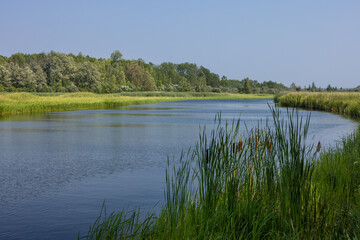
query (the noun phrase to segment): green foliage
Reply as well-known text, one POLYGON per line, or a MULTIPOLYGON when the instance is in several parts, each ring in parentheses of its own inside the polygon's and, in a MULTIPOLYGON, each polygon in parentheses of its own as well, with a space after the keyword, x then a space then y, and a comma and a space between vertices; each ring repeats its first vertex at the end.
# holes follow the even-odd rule
MULTIPOLYGON (((0 116, 6 116, 16 114, 66 110, 93 109, 111 108, 120 106, 129 105, 183 100, 206 99, 229 99, 252 98, 272 98, 272 95, 246 95, 224 94, 197 92, 185 92, 181 93, 177 92, 158 92, 126 92, 114 94, 98 94, 86 92, 80 93, 36 93, 32 94, 28 93, 0 93, 0 116)), ((0 83, 0 89, 5 87, 0 83)))
POLYGON ((119 50, 114 51, 111 55, 111 59, 113 63, 119 62, 121 60, 122 56, 122 55, 119 50))
POLYGON ((354 118, 360 118, 360 93, 327 93, 292 93, 286 94, 280 97, 276 98, 276 100, 281 106, 305 108, 309 109, 318 110, 348 115, 354 118))
POLYGON ((11 81, 11 73, 10 68, 8 64, 3 64, 5 65, 0 65, 0 83, 3 87, 4 90, 12 86, 11 81))
POLYGON ((97 233, 112 233, 104 239, 121 239, 124 234, 132 239, 356 239, 360 234, 359 188, 360 180, 360 128, 354 134, 343 140, 342 145, 321 153, 311 145, 306 145, 304 141, 306 137, 310 118, 303 119, 296 111, 288 111, 287 119, 280 119, 279 109, 272 109, 273 115, 274 127, 254 128, 243 134, 239 134, 240 119, 224 126, 221 122, 221 117, 217 118, 212 133, 208 137, 205 130, 199 135, 199 141, 194 149, 181 156, 180 161, 169 165, 166 174, 165 202, 159 215, 149 214, 142 223, 134 213, 129 217, 124 217, 124 210, 113 214, 108 218, 101 215, 89 231, 88 236, 101 236, 97 233), (99 220, 103 216, 103 221, 99 220))
POLYGON ((77 86, 79 90, 86 91, 94 91, 99 87, 100 79, 100 74, 95 67, 91 62, 83 62, 78 68, 76 72, 74 77, 75 81, 75 85, 77 86))
POLYGON ((130 61, 130 62, 125 71, 126 76, 127 80, 128 81, 139 89, 142 90, 149 91, 153 91, 155 88, 155 82, 153 78, 149 72, 141 65, 136 61, 130 61))
POLYGON ((243 81, 233 80, 228 80, 224 76, 221 81, 219 76, 203 66, 198 67, 195 63, 185 63, 177 64, 166 62, 156 66, 152 63, 146 63, 143 59, 133 60, 124 60, 120 51, 116 50, 111 55, 109 59, 97 58, 83 55, 80 51, 79 55, 59 53, 52 51, 50 53, 30 54, 17 53, 8 58, 0 56, 0 82, 1 86, 0 91, 55 92, 68 92, 87 91, 99 93, 116 93, 124 91, 151 91, 155 90, 162 91, 187 92, 192 91, 202 92, 259 93, 275 93, 286 88, 284 85, 271 82, 258 83, 257 81, 248 79, 249 84, 244 87, 243 81))
POLYGON ((250 94, 251 92, 250 80, 247 78, 246 78, 242 80, 244 88, 244 93, 250 94))

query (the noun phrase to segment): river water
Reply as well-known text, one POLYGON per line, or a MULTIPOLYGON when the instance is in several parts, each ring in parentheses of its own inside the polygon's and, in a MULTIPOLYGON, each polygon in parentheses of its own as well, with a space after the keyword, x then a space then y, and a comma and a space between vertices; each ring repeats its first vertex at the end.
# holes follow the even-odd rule
MULTIPOLYGON (((181 151, 195 145, 198 139, 199 126, 205 126, 210 130, 214 125, 214 116, 221 111, 223 121, 240 118, 249 127, 256 126, 259 120, 268 118, 271 123, 271 113, 267 104, 273 105, 273 100, 204 100, 161 103, 123 107, 110 110, 95 110, 64 112, 55 112, 35 115, 10 117, 0 120, 0 239, 76 239, 78 235, 86 234, 89 226, 98 216, 105 200, 108 212, 125 208, 132 209, 139 207, 145 211, 154 211, 159 210, 163 201, 163 194, 165 183, 165 169, 167 165, 167 156, 177 159, 181 151)), ((323 146, 334 145, 343 136, 352 132, 357 126, 356 122, 330 113, 312 112, 309 134, 314 137, 309 139, 315 143, 320 140, 323 146)), ((301 115, 307 115, 308 111, 300 111, 301 115)))

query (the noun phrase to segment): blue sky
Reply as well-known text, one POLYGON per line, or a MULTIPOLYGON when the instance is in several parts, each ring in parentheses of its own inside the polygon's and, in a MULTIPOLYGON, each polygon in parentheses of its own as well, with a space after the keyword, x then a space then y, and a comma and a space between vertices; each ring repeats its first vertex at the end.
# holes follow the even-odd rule
POLYGON ((141 59, 158 64, 162 62, 192 62, 206 67, 220 75, 225 75, 229 78, 240 79, 247 77, 263 82, 270 80, 283 83, 288 86, 293 82, 303 87, 315 82, 317 86, 326 87, 329 83, 333 86, 348 88, 360 85, 360 0, 333 1, 329 0, 266 0, 240 0, 236 1, 224 0, 185 0, 181 1, 163 0, 105 0, 101 1, 83 0, 62 1, 38 0, 0 0, 0 55, 9 56, 17 52, 34 53, 56 51, 76 54, 80 52, 89 56, 108 58, 114 50, 121 50, 125 59, 141 59))

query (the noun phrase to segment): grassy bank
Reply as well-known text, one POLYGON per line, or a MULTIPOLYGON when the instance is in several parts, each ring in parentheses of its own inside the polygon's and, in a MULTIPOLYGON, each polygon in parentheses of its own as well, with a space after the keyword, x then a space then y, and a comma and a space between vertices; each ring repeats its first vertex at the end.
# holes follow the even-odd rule
POLYGON ((341 145, 321 153, 320 146, 309 146, 304 143, 310 118, 303 119, 295 112, 288 112, 288 118, 284 121, 280 118, 279 109, 272 109, 273 113, 274 128, 255 128, 244 134, 239 134, 240 121, 225 125, 221 125, 221 119, 217 118, 215 128, 208 137, 203 131, 195 148, 187 154, 183 155, 179 164, 175 165, 169 164, 166 175, 165 203, 159 215, 150 214, 144 219, 140 219, 138 211, 128 212, 124 211, 114 212, 107 216, 104 210, 84 238, 93 239, 358 239, 360 234, 360 128, 353 134, 344 139, 341 145))
POLYGON ((77 93, 39 93, 35 94, 29 93, 0 93, 0 115, 2 116, 15 114, 40 112, 72 110, 89 109, 95 109, 108 108, 120 106, 151 103, 183 100, 206 99, 230 99, 253 98, 272 98, 273 95, 220 94, 216 93, 179 93, 157 92, 132 92, 134 93, 112 94, 77 93))
POLYGON ((275 99, 281 106, 288 107, 296 107, 315 110, 325 111, 330 112, 347 115, 354 118, 360 118, 360 93, 291 93, 275 98, 275 99))

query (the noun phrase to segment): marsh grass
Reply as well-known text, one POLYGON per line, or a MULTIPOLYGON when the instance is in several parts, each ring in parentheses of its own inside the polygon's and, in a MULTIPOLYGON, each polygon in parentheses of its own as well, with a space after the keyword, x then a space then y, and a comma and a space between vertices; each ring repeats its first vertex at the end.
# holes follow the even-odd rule
POLYGON ((354 118, 360 118, 360 93, 288 93, 290 94, 281 95, 274 100, 282 106, 287 107, 294 107, 325 111, 330 112, 347 115, 354 118))
POLYGON ((230 99, 253 98, 272 98, 274 95, 252 95, 230 94, 204 93, 178 93, 156 92, 132 92, 134 93, 110 94, 78 93, 0 93, 0 116, 29 113, 55 111, 79 110, 86 109, 98 109, 111 108, 128 105, 143 104, 161 102, 186 100, 205 99, 230 99))
MULTIPOLYGON (((154 214, 149 214, 144 218, 140 218, 140 210, 126 211, 125 209, 119 212, 112 212, 107 215, 105 203, 104 201, 100 214, 100 215, 96 220, 93 225, 89 227, 89 234, 81 238, 94 239, 98 240, 101 239, 130 239, 134 238, 141 239, 147 239, 150 235, 150 230, 152 227, 154 222, 155 216, 154 214)), ((80 235, 78 238, 80 239, 80 235)))
POLYGON ((124 211, 113 213, 108 217, 102 214, 89 231, 88 239, 268 239, 357 239, 360 235, 360 170, 359 166, 360 156, 360 129, 342 141, 341 146, 321 152, 312 145, 305 145, 310 117, 303 118, 295 111, 287 111, 287 118, 281 119, 279 109, 272 108, 274 127, 264 126, 251 129, 246 133, 239 134, 240 120, 223 124, 220 116, 216 116, 214 128, 208 136, 203 128, 195 148, 181 155, 180 162, 174 163, 169 162, 166 174, 166 188, 164 192, 165 202, 160 213, 139 221, 139 210, 128 218, 124 218, 124 211))

